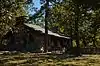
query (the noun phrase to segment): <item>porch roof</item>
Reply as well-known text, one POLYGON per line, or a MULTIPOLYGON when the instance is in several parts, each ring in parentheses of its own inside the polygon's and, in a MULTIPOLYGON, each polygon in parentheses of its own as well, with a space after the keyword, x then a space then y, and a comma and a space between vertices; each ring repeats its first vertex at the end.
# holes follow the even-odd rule
MULTIPOLYGON (((37 31, 42 31, 40 32, 45 33, 45 29, 39 26, 32 24, 24 23, 25 25, 31 28, 32 28, 37 31)), ((62 36, 49 30, 48 31, 48 35, 51 35, 62 38, 70 39, 70 37, 62 36)))

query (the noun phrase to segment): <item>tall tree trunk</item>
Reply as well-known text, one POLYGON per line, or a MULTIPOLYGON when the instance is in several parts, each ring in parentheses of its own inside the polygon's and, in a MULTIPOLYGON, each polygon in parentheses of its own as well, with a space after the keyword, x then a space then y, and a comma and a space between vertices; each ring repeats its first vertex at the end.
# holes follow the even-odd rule
POLYGON ((96 47, 96 37, 97 27, 94 27, 93 36, 92 41, 93 39, 93 47, 97 48, 96 47))
POLYGON ((93 47, 97 48, 96 47, 96 37, 95 39, 96 35, 94 32, 94 35, 92 39, 93 43, 93 47))
POLYGON ((87 45, 85 37, 83 37, 82 41, 84 45, 84 48, 88 46, 87 45))
POLYGON ((73 45, 72 40, 72 22, 70 22, 70 33, 71 41, 71 45, 70 49, 72 49, 73 45))
POLYGON ((44 43, 45 41, 44 48, 44 52, 47 52, 48 50, 48 10, 49 2, 50 1, 46 0, 45 11, 45 36, 44 43))
POLYGON ((79 56, 80 54, 80 48, 79 39, 79 35, 78 26, 79 18, 80 14, 79 16, 80 9, 79 11, 79 5, 76 4, 76 9, 75 13, 76 11, 76 16, 75 25, 76 37, 76 42, 77 46, 76 51, 76 56, 79 56))

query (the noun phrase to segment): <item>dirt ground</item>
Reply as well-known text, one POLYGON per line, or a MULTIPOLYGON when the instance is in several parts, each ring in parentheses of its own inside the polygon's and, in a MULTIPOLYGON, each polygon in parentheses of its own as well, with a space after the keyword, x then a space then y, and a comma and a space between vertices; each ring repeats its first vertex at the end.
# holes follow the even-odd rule
POLYGON ((48 54, 50 55, 45 54, 41 53, 43 54, 39 53, 11 53, 7 52, 5 53, 0 53, 0 66, 100 66, 100 55, 95 55, 97 54, 93 55, 94 54, 88 55, 83 55, 80 57, 70 57, 67 55, 66 54, 62 55, 48 54))

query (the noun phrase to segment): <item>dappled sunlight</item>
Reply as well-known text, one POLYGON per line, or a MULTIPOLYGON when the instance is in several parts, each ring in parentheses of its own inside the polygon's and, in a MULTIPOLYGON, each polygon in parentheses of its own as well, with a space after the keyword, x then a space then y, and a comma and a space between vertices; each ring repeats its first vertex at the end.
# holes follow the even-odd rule
POLYGON ((12 65, 10 66, 17 65, 23 66, 26 65, 31 66, 31 65, 46 66, 50 65, 51 66, 64 66, 68 65, 68 66, 72 65, 77 66, 89 66, 87 65, 92 66, 90 65, 96 66, 100 65, 100 55, 83 55, 79 57, 73 57, 75 56, 71 57, 68 57, 68 56, 64 58, 61 57, 65 56, 63 54, 61 55, 51 54, 51 55, 39 53, 19 53, 14 55, 10 54, 11 55, 7 54, 6 55, 2 54, 0 56, 0 65, 12 65))

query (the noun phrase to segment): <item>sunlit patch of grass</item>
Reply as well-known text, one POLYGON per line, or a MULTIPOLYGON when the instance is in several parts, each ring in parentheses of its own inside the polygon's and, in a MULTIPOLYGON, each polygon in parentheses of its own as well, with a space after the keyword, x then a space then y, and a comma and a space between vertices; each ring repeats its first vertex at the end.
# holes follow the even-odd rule
POLYGON ((55 63, 50 63, 50 62, 45 65, 49 66, 55 66, 55 63))
POLYGON ((60 56, 54 55, 37 55, 39 54, 34 55, 33 53, 26 54, 28 53, 25 54, 24 52, 23 54, 13 55, 7 55, 1 56, 0 54, 0 66, 4 66, 4 64, 8 66, 15 66, 13 65, 17 66, 15 65, 24 66, 100 66, 100 55, 89 55, 78 57, 67 58, 65 57, 66 58, 61 58, 63 55, 59 57, 60 56))
POLYGON ((63 65, 63 63, 61 62, 57 62, 56 65, 63 65))
POLYGON ((18 60, 14 61, 10 61, 6 63, 8 64, 19 64, 26 63, 28 61, 26 60, 18 60))

